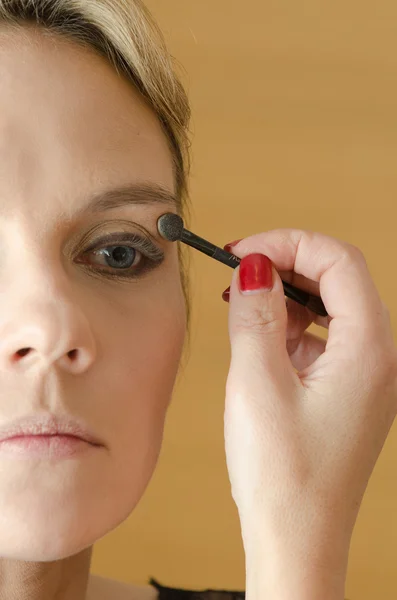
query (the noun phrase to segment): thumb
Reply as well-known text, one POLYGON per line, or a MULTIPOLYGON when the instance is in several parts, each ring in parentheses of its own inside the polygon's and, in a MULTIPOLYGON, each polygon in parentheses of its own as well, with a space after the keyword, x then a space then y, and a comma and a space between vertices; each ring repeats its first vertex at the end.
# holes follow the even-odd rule
POLYGON ((296 383, 296 375, 288 354, 286 340, 287 334, 288 316, 282 280, 269 258, 262 254, 251 254, 241 259, 240 265, 235 269, 230 289, 229 316, 229 332, 231 347, 233 380, 239 379, 240 383, 252 383, 259 378, 260 387, 264 389, 264 384, 272 382, 276 385, 293 381, 296 383))

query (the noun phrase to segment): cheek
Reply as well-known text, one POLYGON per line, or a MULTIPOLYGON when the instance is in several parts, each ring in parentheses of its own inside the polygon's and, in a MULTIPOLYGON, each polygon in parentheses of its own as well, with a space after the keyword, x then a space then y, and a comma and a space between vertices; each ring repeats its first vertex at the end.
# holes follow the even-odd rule
POLYGON ((120 342, 117 346, 116 356, 110 361, 115 367, 109 386, 112 390, 110 403, 108 398, 108 430, 109 444, 116 455, 127 461, 129 456, 147 452, 149 448, 155 453, 160 447, 165 416, 171 397, 180 362, 186 330, 186 313, 182 292, 178 288, 167 293, 164 288, 159 296, 151 296, 131 314, 127 324, 124 320, 120 342))
POLYGON ((107 417, 105 430, 109 449, 106 472, 108 476, 107 487, 112 492, 114 515, 118 516, 114 526, 127 518, 142 496, 155 468, 161 447, 166 412, 172 397, 172 393, 179 366, 186 331, 185 318, 185 307, 182 294, 174 294, 159 298, 156 302, 149 300, 144 311, 139 310, 129 323, 130 334, 126 336, 125 327, 123 333, 123 352, 118 348, 118 366, 116 376, 110 384, 111 398, 107 395, 107 417))

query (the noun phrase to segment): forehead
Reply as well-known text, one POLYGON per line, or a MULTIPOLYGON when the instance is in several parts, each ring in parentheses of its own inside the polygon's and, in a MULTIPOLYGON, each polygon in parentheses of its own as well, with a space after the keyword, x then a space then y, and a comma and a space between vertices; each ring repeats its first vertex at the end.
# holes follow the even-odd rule
POLYGON ((129 82, 116 72, 108 62, 89 48, 81 48, 72 41, 44 34, 42 30, 30 26, 13 31, 5 29, 0 31, 0 204, 7 205, 8 192, 12 197, 14 207, 26 202, 56 194, 59 188, 72 195, 77 185, 80 196, 107 188, 110 184, 121 185, 136 182, 154 183, 172 191, 174 187, 172 160, 166 137, 155 114, 129 82))

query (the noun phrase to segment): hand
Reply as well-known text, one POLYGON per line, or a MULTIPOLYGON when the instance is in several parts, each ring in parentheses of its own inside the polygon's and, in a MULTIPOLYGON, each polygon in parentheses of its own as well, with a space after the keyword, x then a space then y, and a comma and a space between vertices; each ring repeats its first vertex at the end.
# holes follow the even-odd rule
MULTIPOLYGON (((362 252, 352 245, 322 234, 292 229, 278 229, 255 235, 241 241, 231 251, 241 258, 257 253, 270 257, 274 284, 271 291, 262 290, 246 295, 240 291, 240 274, 245 278, 245 284, 260 279, 260 269, 266 266, 266 257, 254 265, 252 257, 244 260, 234 272, 230 289, 229 329, 232 355, 226 388, 225 421, 226 456, 232 494, 239 513, 247 561, 266 571, 266 565, 260 563, 266 553, 275 566, 278 552, 281 563, 288 556, 300 561, 300 568, 310 562, 316 570, 333 563, 337 545, 347 563, 348 548, 364 493, 397 411, 397 358, 388 309, 382 301, 372 279, 362 252), (309 292, 320 295, 330 316, 321 318, 289 299, 287 309, 281 279, 309 292), (304 331, 313 322, 330 330, 327 341, 304 331)), ((285 579, 290 576, 286 562, 280 569, 285 579)))

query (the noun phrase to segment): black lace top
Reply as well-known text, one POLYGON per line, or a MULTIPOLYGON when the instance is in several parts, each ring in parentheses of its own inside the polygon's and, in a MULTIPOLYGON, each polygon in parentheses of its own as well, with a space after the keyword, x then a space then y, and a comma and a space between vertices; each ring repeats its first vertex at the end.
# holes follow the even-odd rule
POLYGON ((239 591, 232 591, 210 590, 199 591, 185 590, 167 587, 161 585, 155 580, 152 577, 148 583, 159 591, 159 600, 236 600, 245 599, 245 592, 239 591))

